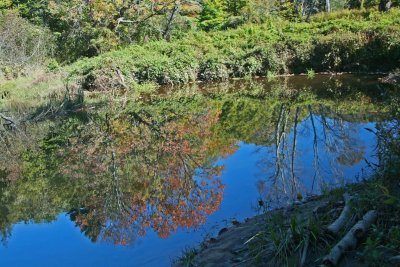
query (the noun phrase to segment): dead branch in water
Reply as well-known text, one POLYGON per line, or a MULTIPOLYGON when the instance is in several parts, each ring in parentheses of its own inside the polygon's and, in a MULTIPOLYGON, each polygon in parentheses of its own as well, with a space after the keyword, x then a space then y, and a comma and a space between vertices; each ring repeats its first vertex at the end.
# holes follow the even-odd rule
POLYGON ((330 252, 323 260, 324 266, 336 266, 343 255, 347 250, 355 249, 357 245, 359 240, 364 236, 371 225, 376 221, 377 217, 377 213, 375 210, 371 210, 364 215, 362 220, 356 223, 350 230, 336 245, 330 252))

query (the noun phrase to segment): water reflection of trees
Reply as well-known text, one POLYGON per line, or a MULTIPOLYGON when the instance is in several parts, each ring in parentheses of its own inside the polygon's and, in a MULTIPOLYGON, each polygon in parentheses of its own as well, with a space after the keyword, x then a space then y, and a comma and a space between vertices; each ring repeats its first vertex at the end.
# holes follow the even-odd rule
POLYGON ((94 241, 100 236, 105 239, 110 239, 117 243, 126 244, 139 235, 144 235, 150 227, 161 237, 166 237, 180 227, 192 227, 203 223, 208 215, 218 209, 222 198, 223 187, 218 177, 222 168, 214 165, 208 154, 211 143, 211 127, 218 118, 218 113, 210 111, 203 114, 189 115, 169 121, 163 122, 145 113, 133 113, 125 118, 109 119, 102 125, 95 122, 89 124, 77 135, 68 139, 69 146, 57 156, 67 159, 65 163, 67 167, 63 171, 65 176, 71 179, 85 179, 84 192, 90 195, 78 196, 83 204, 75 204, 76 208, 71 211, 71 217, 94 241))
MULTIPOLYGON (((219 117, 218 109, 178 114, 171 112, 149 112, 144 109, 114 118, 97 116, 66 119, 53 127, 38 149, 27 151, 24 160, 21 177, 7 189, 7 195, 14 197, 5 201, 3 206, 10 211, 2 211, 2 218, 8 215, 20 217, 9 221, 34 220, 42 221, 54 218, 58 213, 68 210, 70 217, 88 237, 95 241, 99 239, 111 240, 119 244, 128 244, 151 228, 161 237, 165 238, 180 227, 195 227, 205 222, 206 216, 218 210, 223 194, 223 187, 218 177, 224 167, 214 165, 215 157, 232 153, 234 149, 232 142, 214 138, 212 128, 219 117)), ((10 223, 5 221, 1 223, 2 229, 9 229, 10 223)), ((4 230, 3 236, 8 235, 9 231, 4 230)))
MULTIPOLYGON (((308 194, 318 194, 327 184, 334 185, 344 184, 344 177, 340 169, 344 166, 353 166, 365 159, 365 145, 354 137, 358 131, 358 126, 347 120, 333 108, 322 105, 299 105, 281 104, 275 108, 272 122, 275 126, 275 131, 273 135, 273 151, 262 149, 265 154, 265 158, 261 160, 260 164, 264 169, 265 175, 270 178, 265 182, 260 181, 258 188, 263 199, 269 203, 278 204, 293 201, 308 194), (303 144, 303 148, 298 146, 299 138, 303 144), (304 170, 312 168, 312 172, 304 170), (305 148, 304 144, 310 144, 305 148), (272 151, 274 156, 270 156, 272 151)), ((352 119, 348 115, 346 119, 352 119)))
MULTIPOLYGON (((330 91, 292 87, 290 82, 271 84, 273 88, 264 86, 262 81, 234 82, 239 91, 232 95, 185 98, 138 106, 121 115, 104 115, 104 110, 94 114, 78 113, 62 120, 30 125, 20 134, 14 131, 0 131, 11 143, 0 142, 1 151, 10 150, 0 155, 0 230, 3 237, 10 236, 12 225, 19 222, 43 222, 55 220, 60 213, 68 212, 71 219, 93 241, 104 239, 120 244, 128 244, 151 228, 162 237, 166 237, 180 227, 194 227, 204 222, 208 214, 217 210, 222 199, 223 187, 218 177, 222 168, 214 165, 215 159, 234 153, 238 141, 255 144, 262 148, 273 147, 274 158, 267 153, 265 159, 261 164, 265 169, 264 177, 271 178, 260 181, 259 188, 264 198, 277 201, 290 201, 297 197, 297 193, 315 192, 325 182, 324 169, 327 164, 323 159, 330 158, 329 167, 334 170, 339 165, 353 165, 363 159, 365 151, 353 138, 352 121, 367 121, 375 117, 364 116, 354 119, 353 115, 342 114, 360 114, 369 109, 369 103, 381 95, 368 90, 359 95, 350 90, 339 91, 335 86, 346 89, 340 82, 326 81, 325 85, 330 91), (301 138, 309 138, 310 161, 305 161, 300 142, 301 138), (314 173, 306 173, 301 164, 314 165, 314 173), (358 109, 353 109, 356 102, 358 109), (269 95, 272 89, 274 96, 269 95)), ((331 177, 341 178, 339 173, 331 177)))

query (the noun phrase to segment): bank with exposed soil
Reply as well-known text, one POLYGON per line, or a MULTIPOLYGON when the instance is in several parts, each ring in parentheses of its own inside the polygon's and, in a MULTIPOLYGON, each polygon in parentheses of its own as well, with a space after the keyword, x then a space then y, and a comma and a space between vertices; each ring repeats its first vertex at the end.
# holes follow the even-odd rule
POLYGON ((231 227, 222 229, 216 237, 206 240, 197 248, 185 253, 182 258, 175 262, 173 266, 345 266, 398 266, 400 251, 400 202, 398 197, 400 192, 400 183, 389 188, 387 182, 379 178, 371 181, 341 189, 336 189, 326 195, 311 198, 287 207, 280 208, 249 219, 242 223, 234 222, 231 227))

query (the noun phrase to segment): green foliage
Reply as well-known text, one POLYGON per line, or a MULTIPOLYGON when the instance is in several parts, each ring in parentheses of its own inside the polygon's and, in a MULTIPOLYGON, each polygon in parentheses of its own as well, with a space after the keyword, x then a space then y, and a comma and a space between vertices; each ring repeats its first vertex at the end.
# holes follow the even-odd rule
POLYGON ((234 16, 239 16, 243 9, 249 5, 250 1, 248 0, 225 0, 226 10, 226 11, 234 16))
POLYGON ((341 12, 313 18, 311 23, 292 23, 278 19, 273 19, 261 25, 246 25, 234 30, 205 33, 205 32, 188 34, 184 39, 169 42, 161 41, 140 45, 135 45, 90 59, 81 60, 67 68, 73 78, 82 79, 85 87, 96 89, 96 83, 109 88, 117 83, 115 74, 117 67, 121 70, 128 84, 141 83, 149 81, 161 84, 185 83, 197 80, 225 80, 232 77, 264 76, 268 73, 280 74, 285 73, 303 73, 312 68, 315 72, 326 71, 338 72, 343 71, 380 71, 394 69, 400 59, 400 13, 397 8, 385 13, 371 11, 349 12, 341 12))
POLYGON ((222 0, 205 0, 203 3, 203 8, 199 18, 199 27, 205 30, 211 30, 220 29, 224 23, 227 16, 227 14, 224 7, 224 1, 222 0))
MULTIPOLYGON (((141 44, 151 41, 164 39, 169 40, 179 38, 183 38, 188 34, 196 32, 196 25, 201 29, 206 31, 223 30, 230 28, 236 28, 247 23, 264 23, 277 18, 282 18, 289 21, 302 21, 317 13, 325 10, 326 1, 305 1, 229 0, 179 1, 167 0, 159 1, 151 0, 137 1, 133 0, 121 1, 102 0, 98 1, 85 1, 71 0, 67 1, 45 0, 1 0, 0 5, 0 10, 14 9, 24 18, 36 25, 48 28, 57 39, 57 60, 69 63, 83 57, 91 57, 132 44, 141 44)), ((358 0, 332 0, 332 10, 342 10, 343 13, 366 14, 371 13, 363 8, 359 11, 351 12, 342 8, 364 5, 364 8, 374 7, 378 5, 377 0, 366 0, 359 3, 358 0)), ((342 16, 335 13, 321 16, 342 16)), ((278 30, 282 27, 273 26, 272 30, 278 30)), ((398 0, 392 3, 398 6, 398 0)), ((303 37, 307 37, 307 30, 303 37)), ((296 28, 298 25, 290 25, 296 28)), ((352 26, 349 22, 347 26, 352 26)), ((365 15, 362 20, 366 19, 365 15)))
POLYGON ((0 10, 2 9, 6 9, 11 7, 12 5, 12 0, 0 0, 0 10))
POLYGON ((312 69, 308 69, 307 72, 307 76, 309 79, 313 79, 315 76, 316 75, 314 70, 312 69))
POLYGON ((196 256, 198 253, 199 252, 195 249, 191 248, 192 249, 187 249, 183 251, 182 256, 174 262, 174 266, 175 264, 177 265, 187 267, 192 267, 193 265, 193 261, 196 256))
POLYGON ((28 19, 31 23, 49 28, 57 38, 57 59, 64 62, 71 62, 81 57, 87 56, 91 57, 127 44, 146 42, 151 39, 171 38, 169 36, 178 36, 192 29, 194 24, 193 17, 200 12, 199 4, 192 1, 175 1, 171 0, 159 1, 150 0, 140 1, 129 0, 125 1, 112 1, 108 0, 96 1, 85 1, 71 0, 67 1, 45 0, 16 0, 6 1, 0 2, 0 9, 14 9, 23 17, 28 19))
POLYGON ((285 0, 283 1, 277 1, 276 5, 277 13, 280 17, 284 18, 291 21, 295 21, 301 19, 301 17, 295 5, 295 1, 285 0))

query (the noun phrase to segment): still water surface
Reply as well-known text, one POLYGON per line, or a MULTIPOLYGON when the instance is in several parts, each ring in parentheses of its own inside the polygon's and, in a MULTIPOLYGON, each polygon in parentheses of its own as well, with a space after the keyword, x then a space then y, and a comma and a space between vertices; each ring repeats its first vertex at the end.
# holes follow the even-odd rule
POLYGON ((213 85, 188 90, 202 92, 201 96, 182 96, 132 107, 127 114, 115 115, 103 111, 79 114, 37 126, 47 131, 43 136, 30 136, 31 144, 17 157, 9 157, 8 168, 1 172, 4 181, 0 185, 0 233, 3 241, 0 245, 0 266, 167 266, 186 248, 194 246, 223 227, 229 226, 234 219, 241 221, 270 208, 289 204, 308 195, 320 194, 324 189, 359 181, 368 177, 371 172, 368 164, 378 162, 374 156, 377 143, 374 132, 387 118, 380 113, 385 100, 381 86, 370 77, 344 77, 340 78, 318 77, 312 81, 300 76, 273 83, 262 80, 213 85), (211 94, 212 90, 239 93, 222 97, 211 94), (262 92, 263 97, 254 97, 253 91, 262 92), (282 91, 270 98, 277 88, 282 91))

